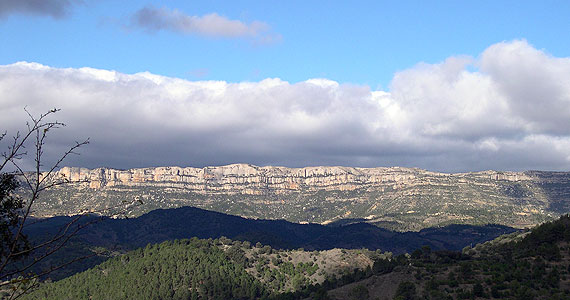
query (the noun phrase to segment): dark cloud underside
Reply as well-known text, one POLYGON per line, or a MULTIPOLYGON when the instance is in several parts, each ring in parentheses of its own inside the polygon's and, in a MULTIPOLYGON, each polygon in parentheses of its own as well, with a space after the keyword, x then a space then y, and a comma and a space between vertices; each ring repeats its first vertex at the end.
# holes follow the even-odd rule
POLYGON ((311 79, 297 84, 270 78, 259 82, 232 83, 213 81, 190 81, 144 73, 130 75, 87 68, 63 70, 31 63, 19 63, 0 67, 0 88, 3 92, 0 129, 13 133, 25 124, 24 105, 37 114, 55 106, 63 110, 56 117, 69 125, 53 135, 52 146, 46 153, 51 160, 74 140, 91 137, 92 143, 68 163, 74 166, 127 168, 166 165, 195 166, 217 165, 242 162, 263 165, 281 165, 295 167, 311 165, 340 165, 369 167, 398 165, 453 172, 490 169, 511 170, 539 169, 570 170, 570 59, 553 57, 523 41, 493 44, 477 58, 452 57, 439 64, 422 64, 396 74, 388 91, 374 91, 366 86, 346 85, 324 79, 311 79))
POLYGON ((69 11, 74 4, 81 1, 65 0, 2 0, 0 3, 0 18, 14 13, 20 14, 43 15, 52 17, 57 19, 67 16, 69 11))

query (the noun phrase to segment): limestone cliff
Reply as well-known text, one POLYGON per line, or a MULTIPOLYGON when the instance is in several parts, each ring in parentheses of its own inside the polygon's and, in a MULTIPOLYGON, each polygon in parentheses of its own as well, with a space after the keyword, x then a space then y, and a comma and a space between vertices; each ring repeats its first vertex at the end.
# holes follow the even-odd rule
POLYGON ((530 180, 531 177, 523 173, 490 171, 462 174, 450 174, 431 172, 418 169, 397 167, 387 168, 322 167, 289 168, 268 166, 262 167, 245 164, 234 164, 225 166, 198 168, 167 167, 145 168, 122 170, 101 168, 95 169, 64 167, 57 174, 73 181, 86 181, 90 188, 97 189, 121 185, 126 186, 160 186, 181 187, 201 193, 214 192, 218 191, 232 193, 258 194, 268 190, 279 193, 301 189, 320 189, 351 190, 365 186, 370 186, 386 184, 394 184, 407 185, 420 178, 439 180, 445 180, 449 177, 460 179, 466 177, 474 177, 484 179, 513 181, 530 180))
POLYGON ((163 167, 122 170, 108 169, 62 168, 56 175, 78 183, 67 184, 47 191, 34 212, 35 216, 69 215, 87 211, 102 211, 109 207, 115 207, 126 200, 143 199, 144 205, 128 212, 129 216, 136 216, 154 209, 184 206, 192 206, 251 218, 282 219, 297 222, 311 222, 326 223, 364 220, 386 228, 404 230, 454 223, 482 224, 495 223, 518 227, 527 227, 570 211, 570 173, 558 172, 512 172, 486 171, 470 173, 447 174, 412 168, 393 167, 384 168, 323 167, 290 168, 269 166, 263 167, 245 164, 234 164, 225 166, 199 168, 163 167))

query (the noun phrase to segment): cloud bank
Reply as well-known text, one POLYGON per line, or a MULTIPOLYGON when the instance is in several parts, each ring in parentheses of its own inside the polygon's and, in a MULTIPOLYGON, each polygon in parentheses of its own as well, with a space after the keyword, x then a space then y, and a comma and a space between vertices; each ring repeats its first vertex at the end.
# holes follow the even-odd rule
POLYGON ((133 25, 144 29, 150 32, 160 31, 164 30, 183 34, 194 35, 199 35, 209 37, 236 38, 254 38, 268 41, 279 37, 269 33, 270 26, 263 22, 257 21, 247 24, 238 20, 231 20, 223 16, 213 13, 202 16, 189 16, 176 9, 172 10, 164 8, 157 8, 153 6, 146 6, 135 13, 132 17, 132 21, 133 25))
POLYGON ((0 3, 0 18, 4 17, 8 15, 18 13, 25 14, 49 16, 56 19, 62 18, 68 15, 68 12, 75 3, 80 2, 75 0, 2 0, 0 3))
POLYGON ((49 153, 58 153, 75 140, 91 137, 92 143, 68 163, 76 166, 125 168, 164 165, 195 166, 216 165, 241 162, 263 165, 282 165, 296 167, 311 165, 338 165, 370 167, 399 165, 451 172, 491 169, 508 170, 542 169, 547 170, 570 170, 570 59, 554 57, 520 40, 493 44, 477 57, 451 57, 438 64, 422 64, 395 74, 388 91, 375 91, 366 86, 342 84, 326 79, 311 79, 294 84, 272 77, 258 82, 190 81, 145 73, 129 74, 88 68, 62 69, 24 62, 0 66, 0 129, 13 133, 25 123, 24 105, 37 114, 54 107, 63 109, 56 117, 69 125, 54 134, 49 153))

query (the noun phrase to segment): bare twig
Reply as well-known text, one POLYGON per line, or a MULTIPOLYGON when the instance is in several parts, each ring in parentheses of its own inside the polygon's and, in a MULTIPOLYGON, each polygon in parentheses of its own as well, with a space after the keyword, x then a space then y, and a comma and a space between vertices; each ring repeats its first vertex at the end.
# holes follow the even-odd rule
MULTIPOLYGON (((77 142, 65 152, 60 157, 46 172, 42 172, 43 166, 44 145, 45 145, 49 130, 65 127, 65 124, 57 121, 47 121, 47 117, 57 113, 60 109, 52 109, 36 117, 24 108, 30 120, 26 123, 27 129, 24 134, 17 132, 7 150, 0 155, 4 158, 0 162, 0 173, 5 173, 4 170, 9 163, 16 170, 12 173, 22 178, 30 194, 21 211, 21 215, 8 246, 8 251, 1 256, 0 267, 0 280, 6 279, 17 274, 21 274, 39 261, 60 249, 80 227, 69 234, 70 227, 79 219, 75 219, 59 231, 48 241, 35 246, 22 248, 22 242, 26 240, 23 230, 35 202, 42 191, 60 184, 69 183, 70 180, 58 178, 53 179, 53 175, 67 157, 72 154, 77 154, 76 149, 89 143, 88 139, 82 142, 77 142), (34 258, 33 263, 21 269, 6 272, 9 264, 20 257, 36 252, 41 249, 47 250, 44 254, 34 258), (33 137, 35 139, 34 148, 34 171, 30 173, 24 171, 18 161, 28 154, 26 147, 33 137)), ((0 135, 2 141, 7 135, 6 131, 0 135)))
MULTIPOLYGON (((61 122, 47 120, 60 109, 52 109, 36 117, 24 108, 30 120, 26 123, 27 129, 23 132, 17 132, 7 147, 7 151, 0 153, 0 174, 6 173, 5 168, 10 165, 14 170, 9 173, 19 177, 22 185, 28 192, 25 203, 21 202, 14 208, 19 215, 17 221, 11 230, 13 234, 11 240, 6 242, 8 247, 2 249, 8 249, 7 253, 3 251, 0 260, 0 287, 9 285, 14 289, 11 298, 17 298, 35 286, 42 277, 54 271, 65 267, 77 261, 97 255, 97 253, 90 255, 70 259, 60 264, 50 266, 46 269, 33 274, 28 272, 51 255, 62 249, 79 231, 93 224, 101 221, 104 217, 100 217, 80 223, 81 219, 92 214, 103 214, 119 209, 118 215, 124 213, 134 205, 141 205, 142 201, 137 198, 128 203, 122 203, 101 209, 93 209, 75 216, 68 222, 49 235, 45 240, 35 245, 30 246, 24 233, 24 228, 44 220, 29 221, 32 210, 41 193, 54 187, 66 184, 79 184, 88 182, 88 179, 71 180, 60 175, 57 171, 63 162, 71 155, 76 155, 79 148, 90 143, 88 139, 81 142, 77 142, 61 155, 56 162, 45 168, 44 163, 44 148, 50 131, 66 126, 61 122), (20 160, 29 155, 33 156, 34 166, 33 171, 28 172, 23 168, 20 160), (27 145, 31 149, 28 155, 27 145), (21 260, 25 257, 31 260, 21 260)), ((0 142, 7 138, 7 132, 2 132, 0 136, 0 142)), ((98 195, 94 194, 93 198, 98 195)))

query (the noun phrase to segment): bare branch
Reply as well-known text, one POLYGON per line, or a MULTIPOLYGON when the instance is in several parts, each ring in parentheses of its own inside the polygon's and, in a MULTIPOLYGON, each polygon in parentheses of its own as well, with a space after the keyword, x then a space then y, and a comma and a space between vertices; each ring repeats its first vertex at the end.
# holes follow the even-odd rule
MULTIPOLYGON (((8 278, 13 275, 20 274, 31 268, 45 258, 62 248, 72 237, 76 236, 79 231, 87 227, 97 223, 103 220, 102 216, 83 224, 78 225, 74 230, 69 233, 68 232, 71 226, 76 223, 82 218, 92 213, 93 212, 86 213, 76 216, 68 223, 59 229, 59 231, 44 243, 36 245, 31 249, 22 251, 18 253, 14 253, 14 256, 30 253, 39 249, 46 248, 46 253, 40 256, 35 258, 33 262, 23 267, 10 271, 3 275, 3 278, 8 278), (56 242, 56 246, 48 247, 56 242)), ((135 199, 130 203, 128 204, 125 210, 133 205, 138 206, 143 204, 141 200, 135 199)), ((97 212, 101 212, 122 206, 122 204, 117 205, 97 212)), ((53 268, 54 270, 62 267, 58 266, 53 268)), ((45 273, 46 275, 50 272, 44 272, 41 276, 45 273)), ((1 282, 0 286, 2 286, 1 282)))
POLYGON ((50 177, 50 176, 56 169, 60 167, 60 165, 68 156, 72 154, 79 155, 79 153, 75 152, 75 150, 82 146, 89 144, 89 139, 84 140, 86 141, 80 142, 76 142, 76 144, 67 150, 60 158, 50 169, 44 176, 43 174, 43 178, 40 182, 41 185, 45 179, 50 177))
MULTIPOLYGON (((30 120, 26 123, 27 129, 24 134, 17 132, 7 150, 1 154, 3 159, 0 163, 0 171, 1 173, 9 162, 15 168, 16 172, 12 172, 22 178, 31 194, 27 200, 14 234, 9 246, 7 255, 1 258, 0 271, 0 278, 6 278, 21 273, 61 248, 83 226, 79 226, 70 233, 71 226, 77 222, 79 218, 75 219, 60 230, 48 241, 26 249, 19 249, 22 239, 24 239, 23 230, 35 201, 39 198, 39 193, 47 189, 70 181, 59 178, 51 178, 55 171, 70 154, 79 154, 75 151, 80 147, 89 143, 88 139, 83 142, 77 142, 64 153, 49 169, 47 173, 42 172, 42 159, 44 152, 43 148, 50 130, 64 127, 66 124, 56 121, 47 121, 47 117, 59 111, 59 109, 52 109, 36 117, 25 108, 24 109, 30 120), (5 272, 8 265, 18 257, 36 252, 42 249, 47 251, 43 254, 35 258, 34 262, 23 268, 9 272, 5 272), (33 136, 35 140, 35 151, 34 156, 35 168, 32 173, 25 172, 18 162, 22 158, 27 155, 26 146, 33 136)), ((0 140, 4 139, 8 133, 4 132, 0 136, 0 140)))
MULTIPOLYGON (((59 111, 59 109, 53 109, 43 114, 36 118, 25 108, 24 109, 29 117, 32 121, 32 123, 28 122, 26 124, 28 129, 23 137, 18 131, 13 138, 13 142, 8 148, 8 152, 5 152, 1 155, 4 157, 4 161, 0 165, 0 171, 2 171, 8 162, 12 161, 19 159, 28 154, 21 150, 25 148, 25 144, 31 136, 39 130, 47 128, 47 127, 56 128, 65 126, 65 124, 57 121, 53 122, 46 122, 44 121, 46 117, 59 111)), ((3 133, 2 137, 6 136, 7 133, 3 133)))
MULTIPOLYGON (((56 245, 52 247, 48 247, 44 246, 43 248, 47 248, 45 253, 34 258, 34 261, 22 268, 15 270, 9 271, 5 274, 3 276, 8 278, 14 275, 23 273, 24 272, 32 267, 47 257, 51 255, 62 248, 66 243, 82 229, 94 223, 96 223, 94 221, 81 225, 80 225, 68 235, 61 236, 62 240, 56 245)), ((49 244, 56 242, 55 240, 49 244)))
MULTIPOLYGON (((75 216, 36 245, 29 245, 23 229, 44 220, 30 221, 32 210, 41 193, 51 188, 66 184, 77 184, 89 182, 89 179, 72 180, 56 172, 70 155, 80 155, 77 151, 80 147, 89 144, 89 139, 77 142, 60 155, 56 162, 45 168, 44 163, 44 148, 51 130, 66 126, 61 122, 47 120, 51 115, 57 113, 60 109, 53 109, 36 117, 25 108, 24 109, 30 119, 26 124, 27 128, 23 133, 17 132, 9 144, 6 151, 1 153, 0 166, 0 174, 7 173, 3 171, 8 164, 16 171, 10 173, 18 177, 22 185, 29 193, 24 204, 20 199, 16 216, 17 220, 11 228, 12 239, 5 244, 11 244, 4 248, 0 262, 0 280, 10 280, 0 283, 0 287, 7 285, 15 287, 12 298, 17 298, 33 287, 36 282, 44 276, 54 271, 65 267, 74 262, 91 257, 98 254, 94 254, 71 259, 61 264, 53 265, 34 274, 25 274, 31 270, 36 269, 43 260, 61 250, 81 230, 103 220, 102 216, 81 222, 81 219, 89 215, 98 214, 102 215, 117 210, 117 214, 125 214, 131 207, 144 204, 138 197, 129 202, 125 201, 116 205, 99 209, 92 209, 75 216), (28 156, 27 146, 31 149, 29 155, 33 157, 34 164, 32 172, 25 171, 20 160, 28 156), (20 260, 26 256, 30 260, 20 260), (15 276, 21 276, 15 280, 15 276)), ((0 142, 6 138, 7 132, 0 133, 0 142)), ((97 193, 91 196, 96 197, 97 193)))
POLYGON ((52 267, 47 270, 40 273, 27 278, 20 278, 5 282, 0 283, 0 287, 13 284, 18 284, 14 290, 13 288, 13 293, 9 299, 16 299, 20 297, 25 294, 33 288, 37 287, 38 279, 42 278, 42 277, 55 271, 82 260, 90 258, 101 254, 96 252, 95 252, 91 254, 79 257, 70 260, 64 263, 54 267, 52 267), (22 285, 28 281, 33 282, 27 286, 27 287, 20 291, 22 285), (18 295, 15 293, 19 291, 18 295))
POLYGON ((54 243, 65 237, 70 227, 74 224, 79 221, 80 218, 84 216, 85 215, 78 215, 65 225, 66 226, 61 227, 55 235, 47 241, 43 243, 37 245, 29 249, 24 250, 13 254, 15 256, 26 254, 33 251, 44 247, 54 243))

